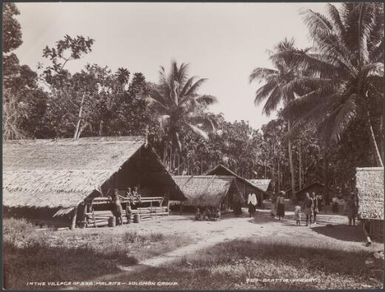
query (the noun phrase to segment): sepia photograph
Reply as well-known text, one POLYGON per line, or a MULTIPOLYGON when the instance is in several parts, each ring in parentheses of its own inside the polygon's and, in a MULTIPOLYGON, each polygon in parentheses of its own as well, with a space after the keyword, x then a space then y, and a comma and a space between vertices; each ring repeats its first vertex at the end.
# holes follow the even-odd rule
POLYGON ((2 4, 2 30, 2 290, 90 290, 94 291, 181 290, 283 290, 383 290, 384 277, 384 4, 379 2, 79 2, 6 2, 2 4))

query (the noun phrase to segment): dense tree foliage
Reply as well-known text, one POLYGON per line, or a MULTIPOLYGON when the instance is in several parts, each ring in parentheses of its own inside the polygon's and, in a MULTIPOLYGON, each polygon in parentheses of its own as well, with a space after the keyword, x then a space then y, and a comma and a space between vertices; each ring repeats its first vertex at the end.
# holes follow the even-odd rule
POLYGON ((262 82, 255 94, 255 103, 264 103, 263 113, 268 115, 278 109, 278 116, 257 130, 244 121, 229 122, 220 114, 212 114, 208 107, 218 99, 198 92, 207 79, 190 77, 188 64, 172 62, 168 72, 161 66, 159 83, 149 83, 141 72, 131 73, 128 68, 119 68, 115 71, 99 64, 84 64, 78 72, 69 71, 71 62, 91 53, 95 41, 89 37, 66 35, 51 46, 47 45, 41 54, 49 63, 37 73, 20 63, 14 51, 22 44, 21 26, 15 18, 19 13, 15 4, 5 3, 3 7, 3 133, 4 139, 81 137, 86 136, 103 136, 146 135, 172 174, 203 174, 220 162, 245 178, 271 178, 273 191, 296 190, 318 180, 326 185, 325 194, 337 186, 351 189, 356 167, 382 165, 384 148, 383 125, 384 74, 383 51, 384 33, 383 4, 369 3, 343 3, 337 7, 329 4, 326 16, 309 10, 302 14, 314 45, 310 48, 296 48, 293 40, 283 39, 270 53, 271 68, 257 68, 250 74, 250 80, 262 82))
POLYGON ((37 74, 30 69, 27 65, 20 65, 18 57, 12 52, 22 44, 22 39, 21 26, 14 17, 20 13, 14 3, 5 3, 3 7, 3 101, 3 139, 34 138, 42 125, 41 121, 45 110, 47 97, 45 92, 38 86, 38 82, 37 74))

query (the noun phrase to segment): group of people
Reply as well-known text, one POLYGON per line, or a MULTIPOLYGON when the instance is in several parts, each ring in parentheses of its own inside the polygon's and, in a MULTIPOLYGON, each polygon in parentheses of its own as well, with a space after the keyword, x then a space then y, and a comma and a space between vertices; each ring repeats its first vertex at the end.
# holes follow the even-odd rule
POLYGON ((204 220, 215 221, 220 219, 221 217, 221 212, 219 208, 217 208, 209 206, 210 207, 202 207, 202 212, 200 207, 196 208, 195 220, 201 221, 204 220))
POLYGON ((126 205, 126 210, 127 222, 129 223, 131 218, 132 212, 133 209, 137 209, 137 208, 141 201, 141 196, 138 192, 138 187, 135 187, 133 192, 131 188, 128 188, 128 191, 126 192, 124 197, 121 196, 118 189, 115 189, 112 195, 110 196, 111 200, 111 210, 113 214, 116 219, 116 224, 118 225, 122 225, 123 223, 123 209, 121 201, 121 199, 128 199, 128 203, 126 205))
POLYGON ((316 195, 315 192, 312 192, 311 195, 307 192, 304 200, 302 206, 299 204, 296 205, 294 209, 294 215, 296 222, 297 225, 301 225, 301 220, 302 210, 306 217, 306 226, 313 224, 317 224, 317 215, 320 211, 322 207, 322 195, 316 195))

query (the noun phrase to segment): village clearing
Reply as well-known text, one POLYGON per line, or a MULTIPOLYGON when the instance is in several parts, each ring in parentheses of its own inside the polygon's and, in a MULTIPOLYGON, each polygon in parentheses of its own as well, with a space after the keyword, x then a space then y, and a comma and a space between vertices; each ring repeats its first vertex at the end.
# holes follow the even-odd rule
POLYGON ((219 221, 194 221, 192 215, 175 215, 144 221, 139 224, 124 225, 113 228, 82 229, 57 231, 49 230, 31 233, 27 224, 21 224, 15 220, 4 221, 5 263, 7 288, 52 289, 47 282, 65 289, 82 288, 112 288, 117 289, 140 288, 197 289, 246 288, 368 288, 382 286, 382 269, 383 259, 368 265, 368 260, 373 262, 373 254, 383 250, 383 245, 375 242, 371 247, 364 247, 361 228, 347 226, 345 216, 324 214, 319 215, 319 223, 311 227, 296 226, 291 211, 282 222, 270 217, 268 210, 259 210, 254 218, 229 216, 219 221), (7 224, 12 226, 7 233, 7 224))

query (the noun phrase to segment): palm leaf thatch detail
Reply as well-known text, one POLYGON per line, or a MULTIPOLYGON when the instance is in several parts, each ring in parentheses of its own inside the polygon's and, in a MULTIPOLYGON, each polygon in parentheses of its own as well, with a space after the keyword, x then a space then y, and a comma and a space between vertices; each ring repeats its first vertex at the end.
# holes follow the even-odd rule
POLYGON ((226 176, 217 176, 173 176, 173 178, 187 199, 183 204, 184 206, 207 207, 220 207, 222 203, 225 203, 226 197, 230 196, 230 205, 237 202, 240 205, 243 201, 242 197, 240 194, 235 185, 234 177, 226 176))
POLYGON ((384 168, 380 167, 374 167, 370 168, 356 168, 356 179, 358 194, 359 204, 359 208, 358 212, 361 219, 367 219, 384 220, 384 168))

